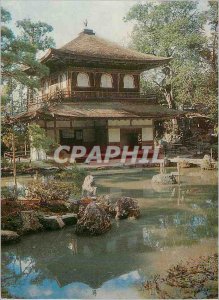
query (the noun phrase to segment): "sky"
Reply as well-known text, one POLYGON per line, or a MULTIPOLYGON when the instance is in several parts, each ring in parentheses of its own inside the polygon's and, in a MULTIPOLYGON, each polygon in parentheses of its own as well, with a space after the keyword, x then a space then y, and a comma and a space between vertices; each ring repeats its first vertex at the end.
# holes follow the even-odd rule
MULTIPOLYGON (((129 22, 125 23, 123 19, 131 7, 135 4, 139 2, 143 3, 148 1, 122 0, 113 0, 109 1, 101 0, 82 0, 78 1, 72 0, 2 0, 2 6, 11 12, 13 22, 26 18, 30 18, 34 21, 43 21, 53 26, 54 30, 52 36, 56 43, 56 48, 58 48, 76 37, 84 28, 84 21, 88 19, 88 27, 94 30, 96 34, 102 37, 118 43, 124 46, 128 45, 133 26, 133 24, 129 22)), ((207 0, 199 0, 200 4, 200 9, 206 8, 207 0)))

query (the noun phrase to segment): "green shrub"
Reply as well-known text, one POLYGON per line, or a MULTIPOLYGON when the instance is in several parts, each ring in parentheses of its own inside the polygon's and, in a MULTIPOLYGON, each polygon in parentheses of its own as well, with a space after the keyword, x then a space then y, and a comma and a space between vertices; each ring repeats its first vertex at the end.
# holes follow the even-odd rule
POLYGON ((17 164, 16 162, 16 167, 17 171, 21 171, 20 172, 24 171, 29 168, 30 168, 30 163, 26 162, 18 162, 17 164))
POLYGON ((7 168, 12 167, 12 162, 11 164, 10 159, 2 158, 1 159, 1 168, 7 168))
POLYGON ((15 200, 15 195, 13 189, 14 188, 2 187, 1 192, 1 198, 5 200, 15 200))
POLYGON ((82 189, 82 185, 86 176, 88 175, 88 173, 85 169, 81 168, 78 167, 76 163, 74 163, 71 169, 64 170, 59 173, 55 175, 55 178, 60 180, 61 181, 68 181, 71 185, 71 192, 76 195, 78 195, 81 193, 82 189))

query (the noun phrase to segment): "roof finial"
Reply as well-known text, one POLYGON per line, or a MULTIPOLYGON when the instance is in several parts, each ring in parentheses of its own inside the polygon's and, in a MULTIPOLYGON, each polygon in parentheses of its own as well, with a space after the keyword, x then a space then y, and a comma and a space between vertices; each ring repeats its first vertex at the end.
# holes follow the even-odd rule
POLYGON ((84 22, 83 22, 85 27, 87 28, 88 24, 87 18, 84 22))

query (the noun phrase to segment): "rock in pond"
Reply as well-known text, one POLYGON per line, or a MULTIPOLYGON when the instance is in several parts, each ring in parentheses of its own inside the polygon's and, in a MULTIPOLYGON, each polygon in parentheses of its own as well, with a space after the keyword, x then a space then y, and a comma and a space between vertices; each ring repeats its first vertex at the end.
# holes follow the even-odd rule
POLYGON ((62 215, 61 218, 65 225, 75 225, 77 222, 77 214, 73 213, 69 213, 69 214, 62 215))
POLYGON ((90 202, 87 206, 82 217, 79 219, 76 225, 76 231, 75 229, 76 234, 81 235, 79 234, 92 235, 98 235, 102 234, 106 232, 111 228, 111 224, 110 219, 105 211, 94 202, 90 202))
POLYGON ((83 217, 85 210, 88 205, 89 204, 93 202, 93 199, 90 197, 85 197, 87 198, 83 198, 78 202, 79 204, 79 209, 78 207, 77 217, 79 218, 83 217))
POLYGON ((201 169, 204 170, 212 170, 216 168, 216 165, 214 160, 212 159, 211 158, 209 155, 204 155, 204 156, 201 163, 201 169))
POLYGON ((191 163, 188 162, 190 161, 184 160, 183 160, 179 162, 181 168, 190 168, 191 167, 191 163))
POLYGON ((43 229, 43 227, 41 223, 40 223, 36 212, 32 210, 30 211, 21 211, 21 217, 22 223, 21 232, 24 233, 33 232, 38 231, 43 229))
POLYGON ((1 230, 1 243, 4 244, 15 242, 19 241, 20 240, 20 236, 14 231, 6 230, 1 230))
POLYGON ((62 228, 66 225, 65 224, 60 216, 45 216, 41 218, 40 221, 44 228, 48 230, 57 230, 62 228))
POLYGON ((122 219, 131 217, 136 218, 138 218, 140 215, 140 210, 137 201, 129 197, 123 197, 119 199, 118 198, 115 209, 116 213, 116 219, 122 219))
POLYGON ((169 174, 156 174, 158 175, 154 175, 152 178, 152 183, 161 184, 175 184, 177 183, 176 179, 173 175, 169 174))
POLYGON ((96 201, 99 206, 104 209, 109 216, 114 217, 115 217, 116 213, 116 209, 115 211, 117 199, 116 198, 112 198, 110 195, 106 194, 107 195, 101 195, 97 197, 96 201))

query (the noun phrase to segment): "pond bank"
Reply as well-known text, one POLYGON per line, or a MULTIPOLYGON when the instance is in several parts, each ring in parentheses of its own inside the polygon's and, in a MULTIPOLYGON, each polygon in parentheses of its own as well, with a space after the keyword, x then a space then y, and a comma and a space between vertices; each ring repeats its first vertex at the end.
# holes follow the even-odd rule
POLYGON ((218 298, 218 254, 216 253, 212 255, 199 257, 197 260, 191 259, 188 261, 182 262, 169 268, 164 276, 154 275, 152 279, 145 282, 144 287, 150 296, 152 294, 160 299, 174 299, 178 298, 185 299, 209 298, 214 299, 218 298))

